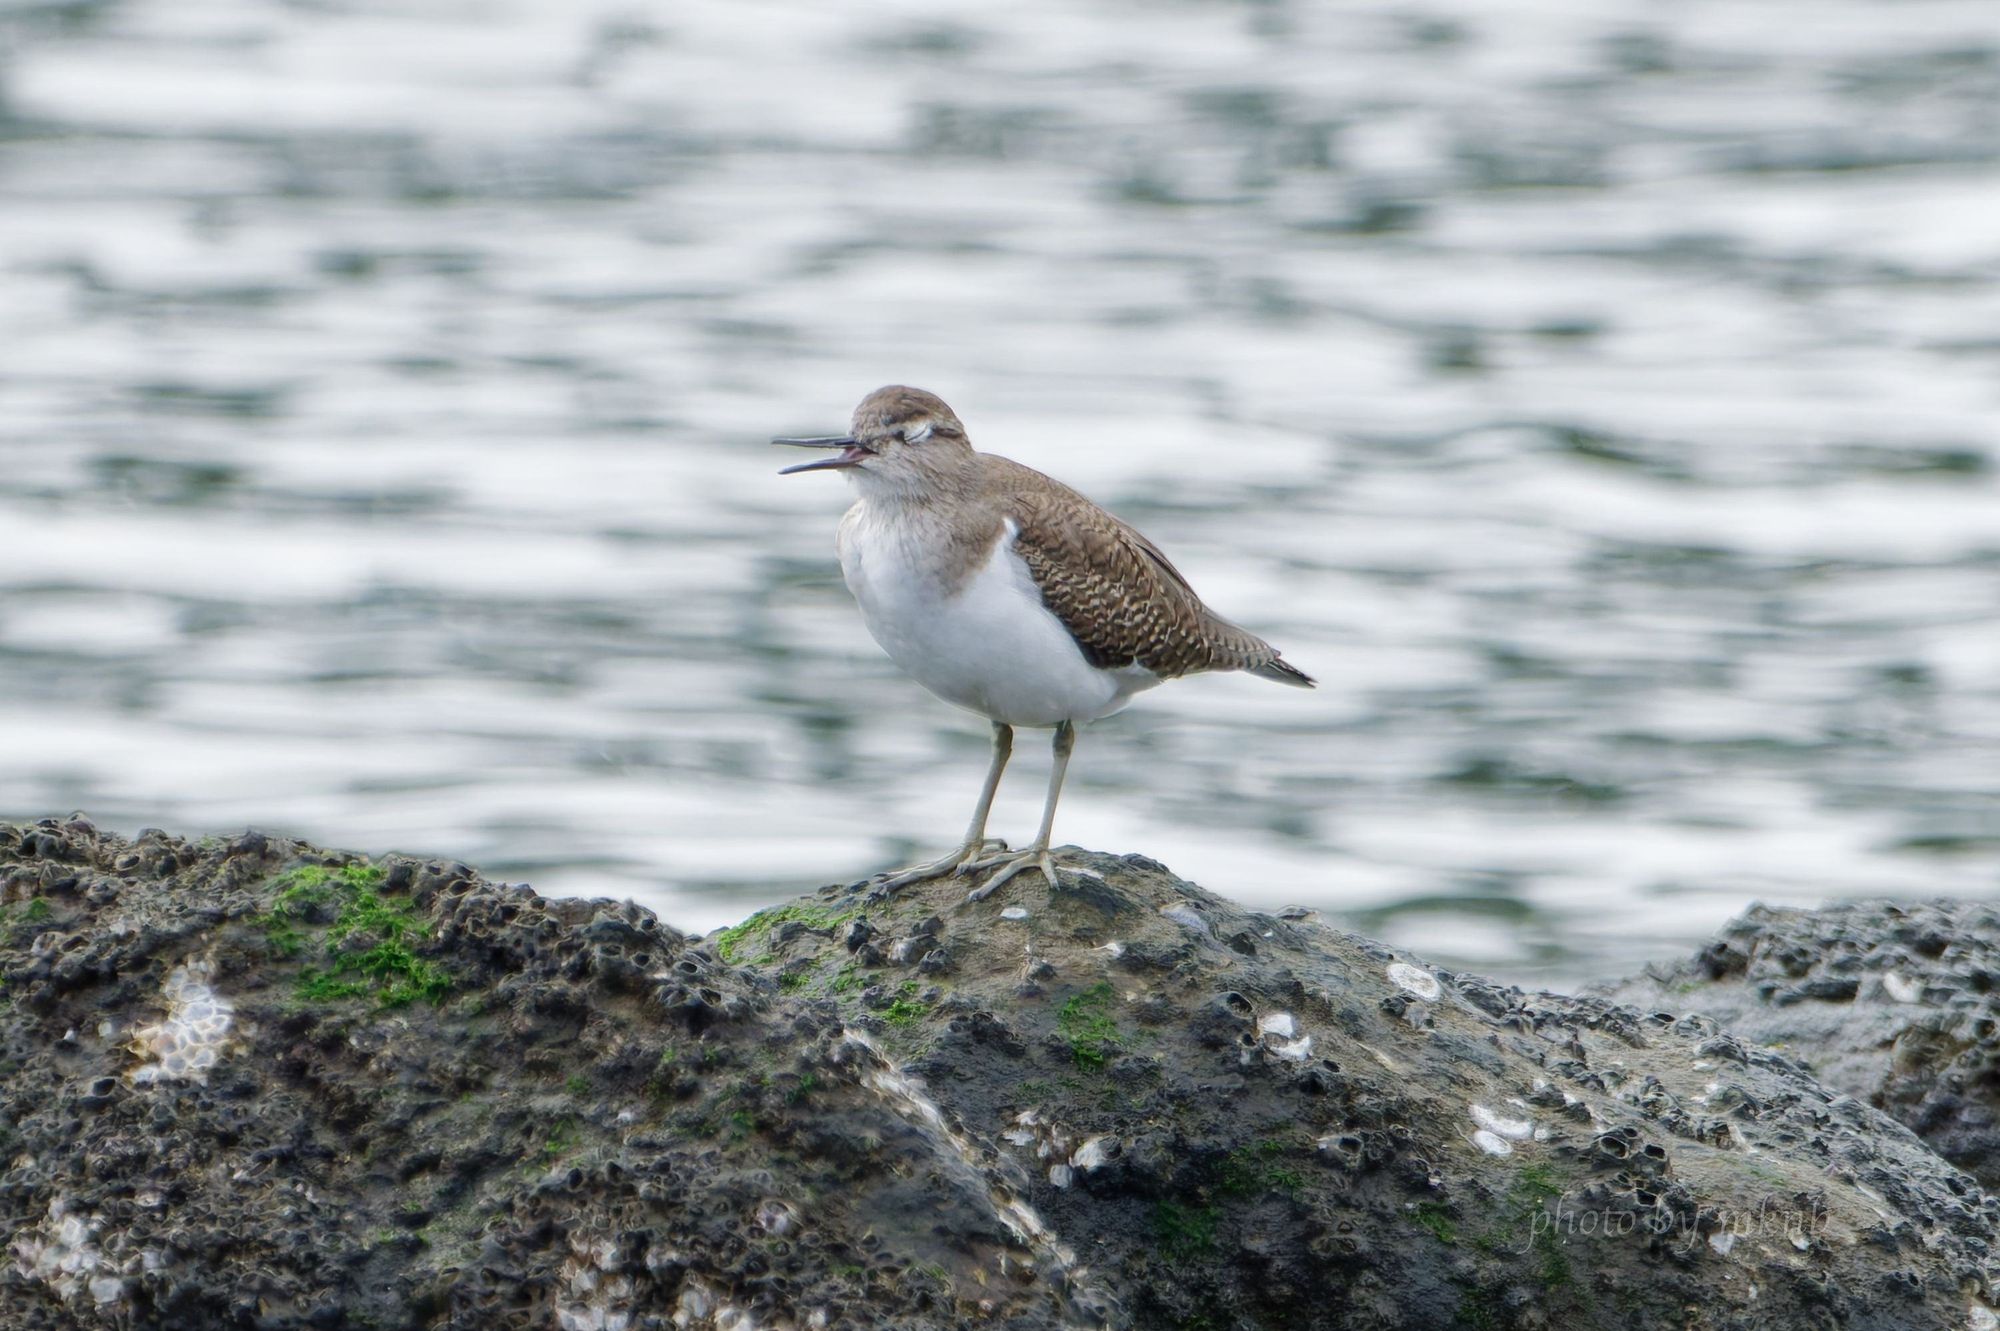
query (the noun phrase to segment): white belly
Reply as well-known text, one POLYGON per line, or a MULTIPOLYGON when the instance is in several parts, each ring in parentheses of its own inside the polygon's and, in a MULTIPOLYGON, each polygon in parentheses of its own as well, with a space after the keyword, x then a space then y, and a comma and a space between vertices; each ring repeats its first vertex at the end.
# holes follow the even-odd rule
POLYGON ((1016 528, 1009 522, 986 563, 953 594, 945 594, 936 572, 939 547, 924 530, 875 521, 862 505, 841 526, 840 550, 843 572, 871 634, 896 663, 941 699, 1010 725, 1051 726, 1061 721, 1087 722, 1120 710, 1133 694, 1161 681, 1141 666, 1104 670, 1091 666, 1060 621, 1044 605, 1025 562, 1011 549, 1016 528))

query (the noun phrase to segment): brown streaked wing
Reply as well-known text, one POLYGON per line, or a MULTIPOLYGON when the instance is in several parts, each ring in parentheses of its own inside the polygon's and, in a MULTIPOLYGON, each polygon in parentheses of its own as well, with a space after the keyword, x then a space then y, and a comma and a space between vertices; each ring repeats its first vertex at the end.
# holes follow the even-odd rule
POLYGON ((1235 668, 1250 662, 1226 658, 1269 647, 1212 616, 1173 565, 1141 534, 1067 488, 1048 480, 1045 485, 1013 491, 1006 509, 1019 528, 1014 547, 1026 563, 1048 608, 1061 620, 1092 665, 1109 670, 1136 663, 1165 678, 1216 668, 1235 668))

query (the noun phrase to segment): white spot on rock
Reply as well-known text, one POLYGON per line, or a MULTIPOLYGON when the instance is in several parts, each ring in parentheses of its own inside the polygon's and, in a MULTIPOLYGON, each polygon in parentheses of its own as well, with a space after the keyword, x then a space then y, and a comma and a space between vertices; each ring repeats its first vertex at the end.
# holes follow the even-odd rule
POLYGON ((1498 1156, 1512 1155, 1513 1148, 1506 1140, 1486 1129, 1481 1129, 1473 1132, 1472 1139, 1475 1145, 1488 1154, 1498 1156))
POLYGON ((1071 1157, 1070 1164, 1076 1168, 1088 1171, 1100 1168, 1112 1158, 1117 1144, 1115 1139, 1104 1136, 1097 1136, 1086 1140, 1071 1157))
POLYGON ((1022 906, 1010 906, 1000 911, 1000 917, 1007 920, 1018 921, 1028 919, 1029 912, 1022 906))
POLYGON ((673 1325, 686 1331, 758 1331, 759 1325, 751 1312, 729 1301, 697 1276, 684 1283, 672 1317, 673 1325))
POLYGON ((1282 1012, 1265 1015, 1258 1020, 1258 1029, 1261 1034, 1287 1039, 1293 1039, 1298 1033, 1297 1020, 1289 1013, 1282 1012))
POLYGON ((136 1029, 131 1049, 147 1061, 129 1075, 136 1085, 176 1080, 203 1082, 217 1062, 233 1022, 233 1005, 209 986, 213 966, 207 962, 190 962, 174 968, 161 989, 169 1010, 160 1022, 136 1029))
POLYGON ((557 1331, 629 1331, 633 1325, 635 1288, 631 1276, 623 1271, 618 1242, 608 1237, 577 1233, 569 1237, 570 1252, 558 1274, 562 1284, 554 1299, 557 1331))
POLYGON ((1470 1116, 1480 1127, 1508 1140, 1525 1140, 1533 1136, 1534 1126, 1532 1120, 1507 1118, 1475 1102, 1469 1106, 1470 1116))
POLYGON ((1175 903, 1160 908, 1160 913, 1186 928, 1198 933, 1206 934, 1210 932, 1207 922, 1195 909, 1183 903, 1175 903))
POLYGON ((1071 1166, 1059 1163, 1050 1167, 1048 1174, 1050 1182, 1056 1187, 1065 1189, 1070 1186, 1073 1178, 1073 1171, 1071 1166))
POLYGON ((1725 1229, 1710 1235, 1707 1241, 1709 1246, 1719 1255, 1728 1256, 1736 1243, 1736 1234, 1725 1229))
POLYGON ((1256 1025, 1268 1051, 1276 1057, 1290 1061, 1305 1061, 1310 1055, 1314 1038, 1309 1034, 1301 1036, 1296 1018, 1287 1011, 1263 1015, 1256 1025))
POLYGON ((759 1205, 756 1216, 757 1224, 767 1232, 780 1237, 790 1234, 799 1227, 799 1213, 790 1203, 776 1199, 769 1199, 759 1205))
POLYGON ((1273 1054, 1277 1057, 1289 1061, 1302 1062, 1310 1057, 1314 1038, 1308 1034, 1291 1041, 1274 1043, 1270 1047, 1273 1054))
POLYGON ((1436 977, 1426 970, 1403 962, 1396 962, 1389 965, 1386 973, 1390 981, 1406 991, 1428 1001, 1434 1001, 1441 996, 1442 988, 1436 977))
POLYGON ((1894 1002, 1906 1004, 1913 1004, 1922 1001, 1923 986, 1920 981, 1908 978, 1892 971, 1882 974, 1882 986, 1894 1002))
POLYGON ((34 1231, 17 1238, 13 1245, 17 1272, 24 1278, 44 1282, 64 1303, 73 1304, 87 1295, 98 1308, 123 1299, 125 1285, 114 1264, 107 1259, 94 1241, 100 1222, 69 1211, 67 1200, 59 1196, 50 1200, 45 1219, 34 1231))

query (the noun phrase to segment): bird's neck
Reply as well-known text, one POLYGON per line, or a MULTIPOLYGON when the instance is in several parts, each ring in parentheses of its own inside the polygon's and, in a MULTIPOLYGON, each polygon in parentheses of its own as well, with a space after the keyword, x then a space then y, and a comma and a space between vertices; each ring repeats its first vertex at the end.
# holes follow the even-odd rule
POLYGON ((855 532, 887 554, 890 560, 916 572, 945 596, 955 595, 989 560, 1006 522, 1003 515, 976 484, 955 484, 949 487, 856 486, 861 495, 849 518, 855 532))

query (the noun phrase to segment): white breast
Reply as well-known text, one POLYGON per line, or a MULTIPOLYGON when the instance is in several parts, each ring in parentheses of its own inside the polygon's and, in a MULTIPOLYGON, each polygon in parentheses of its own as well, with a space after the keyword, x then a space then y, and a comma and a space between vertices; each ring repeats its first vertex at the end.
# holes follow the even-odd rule
POLYGON ((863 502, 851 509, 840 528, 839 547, 844 575, 872 635, 895 662, 940 698, 998 721, 1021 726, 1049 726, 1064 720, 1086 722, 1117 712, 1133 694, 1161 681, 1139 666, 1106 671, 1091 666, 1060 621, 1046 608, 1024 560, 1012 548, 1019 529, 1009 520, 984 565, 953 593, 946 592, 937 573, 948 547, 941 526, 863 502))

